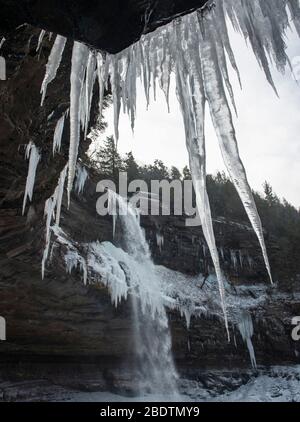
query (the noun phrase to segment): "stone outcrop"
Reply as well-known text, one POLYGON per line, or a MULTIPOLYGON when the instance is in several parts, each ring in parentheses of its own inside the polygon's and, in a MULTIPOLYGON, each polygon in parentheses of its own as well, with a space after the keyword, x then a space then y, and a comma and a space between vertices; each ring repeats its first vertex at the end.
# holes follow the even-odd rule
MULTIPOLYGON (((59 250, 55 252, 53 263, 47 268, 45 280, 41 280, 41 261, 44 243, 44 228, 43 213, 45 200, 53 193, 60 172, 66 163, 68 148, 68 130, 64 132, 62 153, 52 157, 52 139, 56 121, 68 107, 70 46, 55 81, 49 87, 45 106, 41 109, 39 92, 44 73, 46 60, 50 50, 50 41, 45 41, 42 52, 35 53, 39 31, 26 26, 18 30, 6 42, 3 51, 8 63, 8 80, 0 83, 0 277, 0 314, 7 319, 7 342, 0 342, 0 378, 9 379, 21 375, 25 379, 35 378, 56 379, 58 383, 80 385, 80 380, 85 380, 84 384, 106 389, 129 388, 129 380, 123 369, 125 364, 130 368, 132 357, 132 330, 130 306, 123 302, 117 309, 112 306, 107 290, 101 286, 84 286, 80 272, 68 276, 59 250), (41 150, 42 159, 38 169, 33 201, 24 217, 21 213, 28 164, 24 159, 24 147, 31 139, 41 150), (91 374, 96 366, 99 373, 98 384, 91 374)), ((190 331, 186 328, 185 321, 174 311, 170 317, 175 358, 181 371, 195 378, 200 368, 249 366, 248 353, 239 335, 235 335, 237 344, 227 342, 223 323, 213 318, 193 319, 190 331)), ((291 318, 300 314, 300 295, 288 285, 269 290, 267 301, 253 312, 255 329, 254 344, 259 365, 296 363, 299 345, 291 340, 291 318)), ((212 266, 200 228, 186 229, 182 218, 143 219, 142 223, 146 230, 155 262, 175 270, 193 274, 212 271, 212 266), (156 240, 156 233, 164 235, 164 246, 160 252, 156 240)), ((228 222, 219 218, 214 223, 223 266, 233 285, 245 284, 249 286, 249 296, 259 296, 260 290, 255 290, 255 284, 268 282, 257 241, 246 222, 228 222)), ((92 170, 83 196, 73 195, 70 209, 63 207, 62 221, 63 229, 79 242, 112 240, 112 220, 98 216, 95 207, 97 196, 95 186, 98 176, 92 170)), ((266 233, 271 258, 274 249, 273 266, 276 272, 275 258, 278 248, 271 234, 266 233)), ((83 158, 88 143, 83 141, 80 154, 83 158)))
POLYGON ((1 19, 0 30, 8 32, 25 23, 66 36, 70 39, 81 41, 95 48, 114 53, 121 51, 139 39, 141 35, 152 31, 164 24, 171 21, 176 17, 190 12, 205 5, 208 0, 166 0, 162 1, 152 0, 111 0, 107 1, 91 0, 0 0, 1 19))

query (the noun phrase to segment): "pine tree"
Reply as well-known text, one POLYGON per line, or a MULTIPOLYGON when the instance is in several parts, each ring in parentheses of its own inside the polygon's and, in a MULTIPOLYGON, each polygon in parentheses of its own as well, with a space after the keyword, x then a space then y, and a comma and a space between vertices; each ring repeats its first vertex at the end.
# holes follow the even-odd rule
POLYGON ((169 171, 168 169, 162 161, 157 159, 157 160, 154 161, 154 165, 152 167, 154 174, 153 180, 165 180, 169 179, 169 171))
POLYGON ((140 169, 131 151, 128 153, 127 153, 125 158, 123 161, 123 168, 126 173, 127 171, 128 181, 130 182, 139 178, 140 174, 140 169))
POLYGON ((185 166, 183 169, 183 180, 191 180, 192 178, 190 170, 188 166, 185 166))
POLYGON ((178 168, 174 166, 172 166, 170 171, 170 175, 172 180, 180 180, 182 179, 182 175, 178 168))
POLYGON ((101 172, 103 174, 107 177, 109 177, 116 181, 118 180, 119 172, 123 170, 123 165, 122 160, 118 152, 115 142, 114 138, 115 137, 111 136, 106 138, 104 142, 104 146, 100 148, 96 155, 97 166, 101 172))
POLYGON ((264 190, 265 198, 269 205, 269 206, 273 206, 279 204, 280 202, 280 201, 276 194, 274 194, 273 189, 270 184, 266 181, 263 186, 264 190))

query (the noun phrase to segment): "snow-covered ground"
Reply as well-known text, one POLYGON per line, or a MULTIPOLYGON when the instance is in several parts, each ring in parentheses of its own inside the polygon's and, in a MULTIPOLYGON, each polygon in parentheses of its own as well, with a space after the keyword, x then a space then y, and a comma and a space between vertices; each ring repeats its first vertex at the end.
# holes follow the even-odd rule
POLYGON ((127 397, 107 392, 81 393, 75 393, 66 401, 79 402, 77 401, 90 402, 160 402, 222 402, 300 402, 300 365, 293 367, 274 367, 268 370, 260 370, 257 375, 253 375, 248 382, 234 389, 234 380, 230 386, 230 380, 227 373, 223 378, 224 384, 226 383, 228 390, 220 394, 215 391, 223 387, 219 383, 222 378, 217 371, 216 385, 209 388, 205 388, 199 383, 195 381, 181 381, 182 385, 182 394, 178 396, 171 396, 152 395, 137 397, 127 397))

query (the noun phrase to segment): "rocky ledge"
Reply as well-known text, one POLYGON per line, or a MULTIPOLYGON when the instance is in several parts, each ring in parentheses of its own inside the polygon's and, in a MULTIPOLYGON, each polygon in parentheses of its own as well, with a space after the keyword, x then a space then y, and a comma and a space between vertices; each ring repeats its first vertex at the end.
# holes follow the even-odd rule
POLYGON ((88 0, 36 0, 0 0, 1 18, 1 30, 6 33, 10 32, 19 26, 26 23, 45 30, 51 31, 75 40, 83 42, 94 48, 113 53, 118 52, 129 46, 139 39, 141 35, 152 31, 179 16, 188 13, 204 6, 208 0, 166 0, 162 1, 152 0, 112 0, 108 1, 88 0))

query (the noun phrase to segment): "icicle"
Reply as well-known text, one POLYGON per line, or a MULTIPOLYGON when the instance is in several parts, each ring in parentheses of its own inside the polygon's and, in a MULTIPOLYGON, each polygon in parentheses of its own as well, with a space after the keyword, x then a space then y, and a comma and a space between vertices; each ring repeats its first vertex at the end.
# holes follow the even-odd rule
POLYGON ((76 178, 75 185, 75 191, 79 194, 83 193, 84 187, 86 182, 88 178, 88 173, 85 167, 79 164, 77 166, 76 178))
POLYGON ((61 142, 64 128, 65 118, 65 114, 63 114, 63 115, 58 121, 55 129, 53 141, 53 154, 54 156, 56 152, 60 152, 61 148, 61 142))
POLYGON ((66 38, 59 35, 56 38, 51 51, 46 68, 46 73, 42 84, 41 91, 42 97, 41 101, 41 105, 43 105, 45 98, 48 85, 55 79, 57 72, 58 68, 59 68, 66 42, 66 38))
POLYGON ((76 250, 69 250, 65 256, 65 261, 67 269, 67 274, 71 274, 73 269, 77 269, 78 265, 83 274, 83 281, 84 285, 87 285, 87 280, 88 272, 86 260, 80 255, 78 253, 76 250))
POLYGON ((80 124, 81 102, 80 96, 82 91, 89 50, 86 46, 78 42, 74 42, 72 57, 71 80, 70 105, 70 136, 69 159, 68 189, 68 203, 70 206, 70 197, 73 186, 75 175, 78 152, 80 137, 80 124))
POLYGON ((162 234, 158 233, 156 233, 156 242, 158 247, 160 251, 161 254, 162 250, 162 249, 164 245, 164 236, 162 234))
POLYGON ((32 202, 33 192, 35 181, 37 167, 41 157, 37 148, 33 143, 29 143, 26 149, 25 156, 26 159, 30 158, 29 159, 29 165, 27 178, 25 191, 23 203, 22 215, 24 215, 26 206, 27 198, 32 202))
POLYGON ((243 261, 244 263, 243 255, 241 250, 239 250, 239 261, 241 269, 243 269, 243 261))
POLYGON ((59 180, 58 185, 54 194, 54 195, 56 202, 56 220, 55 222, 58 227, 60 224, 61 209, 63 196, 65 183, 67 173, 68 165, 66 165, 62 172, 61 172, 59 180))
POLYGON ((249 253, 247 256, 247 260, 249 268, 252 270, 254 266, 254 263, 252 257, 249 256, 249 253))
POLYGON ((37 53, 40 50, 44 37, 46 33, 46 31, 45 30, 41 30, 39 37, 37 46, 36 51, 37 53))
POLYGON ((252 343, 252 339, 254 332, 252 319, 250 314, 248 313, 244 313, 241 317, 241 322, 237 325, 243 340, 246 344, 248 349, 251 361, 252 366, 256 369, 257 365, 254 348, 252 343))
POLYGON ((97 71, 99 90, 99 114, 100 118, 102 117, 103 109, 103 105, 105 88, 107 76, 107 72, 106 71, 107 67, 106 62, 107 64, 106 58, 103 54, 99 53, 97 55, 97 71))
POLYGON ((216 246, 212 222, 211 211, 206 186, 206 157, 204 128, 205 102, 204 89, 201 76, 201 64, 198 55, 192 53, 198 44, 196 36, 185 41, 184 34, 179 30, 183 28, 176 24, 176 43, 174 48, 178 55, 176 67, 177 92, 182 111, 186 135, 187 148, 189 155, 190 166, 196 195, 196 201, 202 225, 203 233, 208 244, 217 275, 221 300, 221 305, 223 310, 228 337, 230 339, 225 299, 224 278, 221 270, 218 252, 216 246), (192 43, 190 45, 184 42, 192 43))
POLYGON ((85 138, 87 137, 89 125, 91 107, 93 94, 93 89, 95 80, 96 72, 95 74, 96 68, 96 60, 94 52, 90 51, 89 54, 86 71, 86 76, 85 85, 84 106, 82 109, 84 110, 83 115, 83 123, 82 127, 84 131, 85 138))
POLYGON ((3 36, 0 42, 0 49, 1 49, 6 40, 5 36, 4 38, 3 36))
POLYGON ((42 279, 44 279, 45 273, 45 265, 48 258, 50 246, 51 234, 51 222, 54 217, 55 200, 54 197, 50 197, 46 202, 45 204, 44 215, 46 218, 46 227, 45 246, 42 261, 42 279))
POLYGON ((45 246, 42 261, 42 279, 44 279, 45 269, 45 265, 49 255, 50 244, 51 238, 51 224, 54 219, 57 226, 59 226, 60 222, 61 210, 65 182, 67 173, 68 166, 67 164, 62 171, 59 178, 58 184, 55 190, 53 195, 47 200, 45 204, 44 215, 46 218, 46 225, 45 246))
POLYGON ((238 146, 231 114, 224 89, 223 80, 220 69, 218 65, 216 49, 211 37, 212 27, 212 18, 208 14, 204 19, 204 29, 201 33, 200 44, 200 51, 204 84, 205 88, 206 97, 209 104, 213 123, 218 137, 223 159, 233 183, 237 190, 260 243, 264 258, 266 267, 272 283, 272 276, 265 244, 262 226, 258 213, 251 189, 248 183, 245 169, 239 155, 238 146))
POLYGON ((110 190, 108 192, 108 203, 109 215, 111 215, 113 219, 113 238, 115 238, 116 231, 116 227, 117 217, 118 216, 117 211, 117 205, 116 194, 110 190))
POLYGON ((230 250, 230 253, 231 263, 233 266, 235 271, 237 271, 238 267, 238 263, 236 255, 236 252, 232 250, 230 250))
POLYGON ((110 80, 111 82, 112 92, 113 96, 114 118, 114 129, 116 142, 118 143, 119 137, 119 120, 121 105, 121 93, 120 78, 118 62, 118 56, 114 57, 111 57, 111 70, 110 68, 111 76, 110 80))

